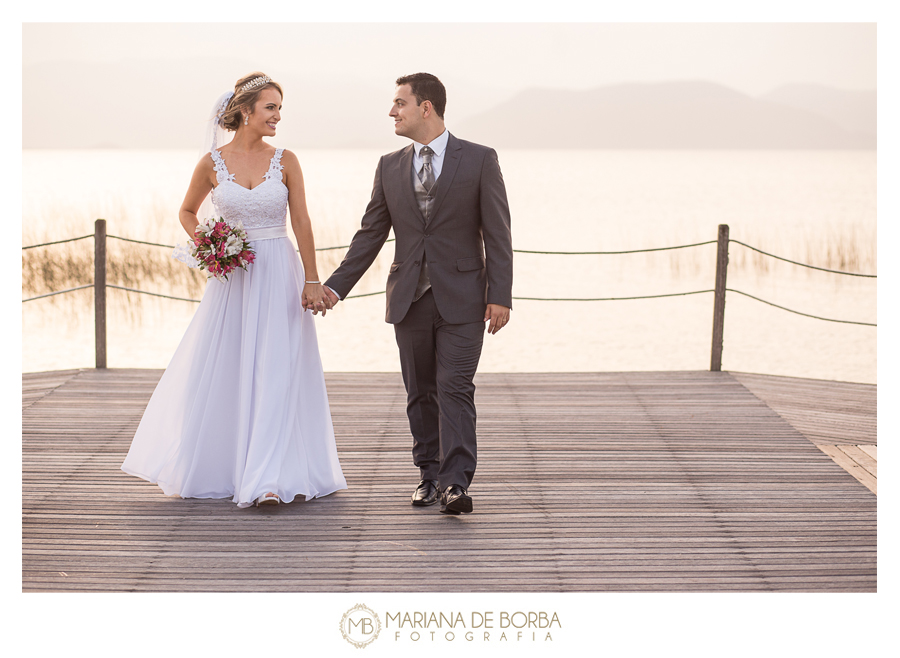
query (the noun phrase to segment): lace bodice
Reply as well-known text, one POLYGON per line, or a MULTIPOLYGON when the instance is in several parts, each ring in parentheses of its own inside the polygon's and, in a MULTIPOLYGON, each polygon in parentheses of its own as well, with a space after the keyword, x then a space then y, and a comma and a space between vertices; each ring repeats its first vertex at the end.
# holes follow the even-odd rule
POLYGON ((283 149, 277 149, 264 176, 264 182, 251 189, 247 189, 234 181, 234 174, 229 173, 221 154, 218 150, 212 150, 210 154, 216 170, 217 185, 212 192, 212 200, 218 214, 231 221, 240 221, 245 228, 253 228, 285 225, 288 199, 288 191, 282 180, 282 169, 281 160, 283 149))

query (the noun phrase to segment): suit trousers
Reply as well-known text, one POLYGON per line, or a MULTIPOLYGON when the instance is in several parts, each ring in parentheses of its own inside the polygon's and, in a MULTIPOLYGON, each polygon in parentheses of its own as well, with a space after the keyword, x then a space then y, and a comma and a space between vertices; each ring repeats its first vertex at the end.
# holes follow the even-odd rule
POLYGON ((485 327, 484 322, 450 324, 443 320, 434 301, 433 293, 430 288, 418 301, 413 302, 403 320, 394 325, 404 383, 407 391, 407 413, 413 438, 412 456, 422 479, 438 480, 441 491, 453 484, 469 489, 476 467, 476 420, 474 376, 481 356, 485 327))

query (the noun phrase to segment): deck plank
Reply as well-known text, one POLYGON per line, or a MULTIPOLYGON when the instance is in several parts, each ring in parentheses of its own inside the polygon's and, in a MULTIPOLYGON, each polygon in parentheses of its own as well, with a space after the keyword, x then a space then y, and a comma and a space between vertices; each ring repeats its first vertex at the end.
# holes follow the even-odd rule
MULTIPOLYGON (((407 499, 419 477, 411 462, 402 381, 397 373, 326 373, 338 450, 350 489, 313 501, 239 510, 230 501, 166 498, 156 486, 123 473, 119 467, 162 370, 89 370, 23 374, 23 591, 420 591, 424 592, 605 591, 876 591, 876 496, 813 443, 828 435, 836 418, 855 428, 855 440, 875 426, 872 387, 729 373, 689 372, 485 374, 476 376, 480 462, 471 490, 476 512, 462 517, 446 517, 433 508, 412 508, 407 499), (423 568, 423 560, 442 568, 423 568)), ((861 462, 875 458, 874 434, 842 457, 872 478, 861 462)))
POLYGON ((851 445, 839 445, 838 448, 846 455, 868 472, 871 476, 877 480, 877 460, 859 447, 861 446, 851 445))
POLYGON ((863 452, 877 462, 877 445, 858 445, 857 447, 863 452))
POLYGON ((851 475, 871 491, 877 494, 877 481, 875 477, 846 453, 841 446, 836 446, 821 444, 818 447, 851 475))
POLYGON ((744 373, 732 373, 735 378, 814 443, 855 445, 866 444, 877 445, 877 386, 869 384, 816 380, 744 373))

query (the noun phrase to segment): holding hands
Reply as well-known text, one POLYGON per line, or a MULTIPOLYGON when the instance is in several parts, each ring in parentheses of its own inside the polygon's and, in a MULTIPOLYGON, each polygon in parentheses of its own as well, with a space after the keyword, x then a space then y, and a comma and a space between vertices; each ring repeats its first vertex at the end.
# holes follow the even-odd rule
POLYGON ((306 281, 302 295, 302 306, 304 310, 311 310, 315 316, 320 311, 324 317, 327 310, 330 310, 334 304, 329 298, 326 290, 320 282, 316 281, 306 281))
POLYGON ((326 297, 326 301, 330 303, 328 307, 329 309, 334 307, 340 299, 334 291, 329 288, 325 287, 324 290, 326 297))

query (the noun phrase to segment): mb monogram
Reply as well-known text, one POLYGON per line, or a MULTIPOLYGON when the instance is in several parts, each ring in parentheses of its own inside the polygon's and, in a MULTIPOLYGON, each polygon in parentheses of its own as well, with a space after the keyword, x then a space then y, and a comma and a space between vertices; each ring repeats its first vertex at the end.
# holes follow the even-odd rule
POLYGON ((343 614, 340 624, 340 628, 343 638, 358 648, 363 648, 376 639, 381 629, 381 623, 377 614, 365 605, 358 604, 343 614))

